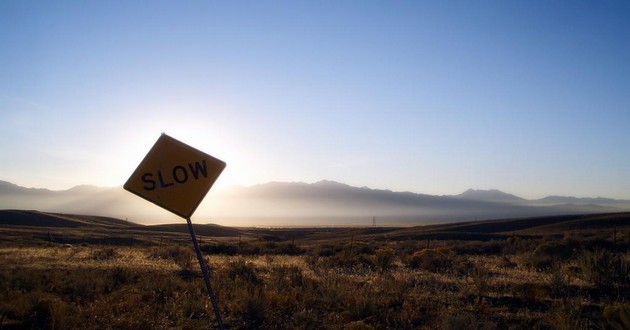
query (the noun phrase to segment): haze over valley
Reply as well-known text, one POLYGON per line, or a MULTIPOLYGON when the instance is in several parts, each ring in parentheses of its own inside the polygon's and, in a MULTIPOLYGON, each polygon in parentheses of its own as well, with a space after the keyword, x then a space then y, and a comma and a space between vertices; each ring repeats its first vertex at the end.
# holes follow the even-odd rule
MULTIPOLYGON (((273 182, 246 187, 225 187, 212 189, 193 216, 195 223, 212 223, 228 226, 372 226, 374 221, 378 226, 404 225, 408 226, 450 222, 570 214, 620 212, 630 210, 630 201, 605 198, 579 198, 567 196, 550 196, 540 199, 530 200, 497 190, 469 190, 457 195, 433 195, 356 187, 333 181, 321 181, 313 183, 291 182, 273 182)), ((179 223, 182 219, 118 187, 105 188, 85 185, 59 191, 24 187, 5 181, 0 181, 0 209, 16 209, 107 216, 142 224, 179 223)))

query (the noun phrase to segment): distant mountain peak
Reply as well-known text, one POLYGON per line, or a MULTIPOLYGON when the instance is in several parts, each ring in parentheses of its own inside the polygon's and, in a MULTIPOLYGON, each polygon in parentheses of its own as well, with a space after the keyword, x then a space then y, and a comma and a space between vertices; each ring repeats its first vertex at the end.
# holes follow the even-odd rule
POLYGON ((349 185, 335 181, 327 180, 321 180, 310 185, 321 187, 351 187, 349 185))
POLYGON ((68 192, 74 192, 78 193, 85 192, 83 193, 91 192, 95 192, 103 190, 104 188, 93 185, 77 185, 65 191, 68 192))
POLYGON ((19 186, 10 182, 6 181, 0 180, 0 187, 8 187, 15 188, 19 187, 19 186))
POLYGON ((496 189, 476 189, 470 188, 465 191, 461 194, 468 194, 481 193, 479 194, 493 193, 508 194, 496 189))
POLYGON ((19 193, 34 192, 38 192, 42 193, 51 192, 50 190, 42 188, 28 188, 11 183, 11 182, 0 180, 0 193, 19 193))
POLYGON ((515 202, 524 201, 524 199, 520 197, 516 196, 512 194, 506 193, 496 189, 480 190, 473 189, 471 188, 460 194, 455 196, 455 197, 463 199, 482 201, 495 202, 515 202))

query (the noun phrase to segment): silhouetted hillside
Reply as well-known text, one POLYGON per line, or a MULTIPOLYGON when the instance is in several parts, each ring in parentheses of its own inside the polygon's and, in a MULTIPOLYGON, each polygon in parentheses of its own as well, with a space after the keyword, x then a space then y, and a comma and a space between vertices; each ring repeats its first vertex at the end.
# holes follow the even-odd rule
POLYGON ((415 239, 431 237, 445 239, 465 239, 466 235, 470 239, 482 239, 485 234, 487 239, 517 234, 540 235, 563 234, 568 231, 590 231, 599 229, 603 230, 630 225, 630 211, 621 213, 597 214, 583 214, 552 216, 512 219, 503 219, 422 226, 413 227, 396 230, 388 233, 388 237, 392 239, 415 239))
POLYGON ((137 226, 137 224, 131 223, 118 219, 108 217, 85 215, 64 214, 50 213, 28 210, 0 210, 0 225, 28 226, 43 227, 67 227, 71 228, 86 227, 114 227, 116 228, 137 226))
MULTIPOLYGON (((530 236, 562 235, 581 231, 591 233, 610 232, 615 228, 625 232, 630 224, 630 212, 623 213, 593 214, 584 214, 476 221, 409 227, 341 227, 331 228, 323 227, 301 228, 237 228, 206 224, 195 224, 195 232, 201 237, 243 237, 282 241, 299 240, 303 242, 362 239, 397 240, 480 240, 503 239, 513 235, 530 236)), ((117 219, 96 216, 64 214, 56 214, 34 211, 2 210, 0 214, 0 230, 5 234, 4 240, 15 240, 19 237, 43 241, 50 240, 51 231, 57 241, 74 243, 81 242, 105 242, 125 245, 133 242, 145 244, 155 244, 163 238, 172 240, 176 239, 185 241, 190 237, 186 223, 144 226, 117 219)))
MULTIPOLYGON (((243 230, 211 224, 194 224, 195 234, 214 237, 232 237, 244 235, 248 235, 249 233, 243 230)), ((145 231, 167 232, 190 233, 187 224, 165 224, 163 225, 155 225, 134 227, 131 229, 135 229, 145 231)))

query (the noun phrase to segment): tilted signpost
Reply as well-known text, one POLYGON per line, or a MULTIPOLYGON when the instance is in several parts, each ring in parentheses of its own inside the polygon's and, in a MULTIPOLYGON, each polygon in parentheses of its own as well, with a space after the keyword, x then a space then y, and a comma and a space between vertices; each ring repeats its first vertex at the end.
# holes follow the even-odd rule
POLYGON ((226 163, 177 140, 163 133, 124 185, 124 189, 176 214, 181 217, 186 219, 196 253, 219 328, 223 328, 216 297, 213 292, 207 268, 202 256, 193 226, 190 218, 225 167, 226 163))

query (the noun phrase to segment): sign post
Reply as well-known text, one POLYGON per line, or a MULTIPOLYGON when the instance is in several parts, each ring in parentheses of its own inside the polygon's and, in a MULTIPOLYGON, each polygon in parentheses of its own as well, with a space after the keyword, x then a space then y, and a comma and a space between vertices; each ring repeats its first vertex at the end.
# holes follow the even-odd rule
POLYGON ((186 219, 197 258, 200 265, 209 297, 211 301, 216 319, 220 329, 224 329, 218 306, 217 299, 212 289, 209 274, 199 246, 192 222, 190 218, 225 167, 226 163, 179 141, 163 133, 124 185, 124 189, 186 219))
POLYGON ((218 306, 218 302, 211 285, 209 274, 207 269, 206 264, 203 259, 200 249, 196 236, 193 225, 190 218, 186 218, 187 222, 193 243, 197 258, 199 262, 204 280, 213 309, 216 319, 220 329, 224 329, 218 306))

